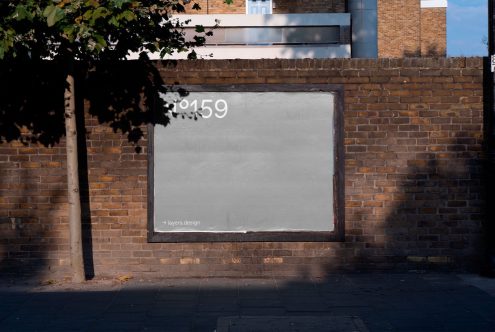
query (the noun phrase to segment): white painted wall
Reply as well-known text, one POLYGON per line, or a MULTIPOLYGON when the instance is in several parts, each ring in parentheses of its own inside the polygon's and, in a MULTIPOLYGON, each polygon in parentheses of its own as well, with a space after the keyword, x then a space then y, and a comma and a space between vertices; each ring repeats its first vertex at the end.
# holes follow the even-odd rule
MULTIPOLYGON (((182 15, 178 18, 183 22, 185 27, 193 27, 197 25, 202 25, 206 28, 215 26, 218 19, 220 27, 276 27, 299 26, 349 26, 351 22, 349 13, 316 13, 314 14, 285 14, 263 15, 227 14, 209 15, 182 15)), ((282 58, 286 59, 307 58, 351 58, 351 46, 348 44, 326 44, 324 45, 247 45, 233 46, 229 45, 221 46, 207 46, 199 48, 195 50, 200 58, 211 59, 241 59, 282 58)), ((183 59, 187 58, 187 53, 177 53, 166 58, 169 59, 183 59)), ((128 59, 135 59, 139 56, 134 53, 129 55, 128 59)), ((150 58, 155 59, 159 59, 158 54, 150 54, 150 58)))
MULTIPOLYGON (((276 45, 274 46, 217 46, 197 48, 196 51, 198 58, 207 59, 271 59, 280 58, 284 59, 321 58, 351 58, 351 45, 311 46, 282 46, 276 45)), ((187 59, 187 53, 177 53, 171 56, 165 57, 165 59, 187 59)), ((159 60, 160 58, 157 52, 148 55, 153 60, 159 60)), ((138 53, 131 53, 128 57, 129 60, 138 59, 138 53)))
POLYGON ((446 8, 448 5, 448 1, 446 0, 421 0, 421 8, 446 8))
MULTIPOLYGON (((277 58, 290 59, 313 58, 350 58, 351 54, 351 49, 350 45, 310 46, 286 46, 275 45, 271 46, 219 46, 198 48, 196 51, 199 57, 205 59, 273 59, 277 58)), ((187 53, 173 55, 173 59, 186 59, 187 53)))

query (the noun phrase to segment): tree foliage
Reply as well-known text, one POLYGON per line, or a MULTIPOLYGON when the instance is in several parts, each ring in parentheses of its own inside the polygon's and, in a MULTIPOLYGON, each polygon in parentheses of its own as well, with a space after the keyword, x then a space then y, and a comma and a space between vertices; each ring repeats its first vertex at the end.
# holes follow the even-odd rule
MULTIPOLYGON (((166 92, 156 68, 149 61, 148 52, 157 53, 162 57, 177 52, 189 52, 188 58, 196 58, 193 48, 204 45, 206 36, 212 34, 199 25, 195 30, 196 35, 187 39, 181 22, 172 15, 184 11, 187 0, 24 0, 9 2, 0 0, 0 61, 0 91, 9 93, 0 97, 0 141, 18 139, 50 145, 57 142, 62 135, 66 135, 69 231, 70 235, 70 254, 74 282, 84 281, 81 202, 79 177, 81 172, 78 161, 80 133, 77 122, 84 127, 84 121, 75 119, 84 115, 82 107, 76 107, 81 97, 77 87, 85 86, 82 93, 91 103, 90 113, 103 122, 108 122, 115 131, 121 129, 133 141, 137 141, 143 134, 141 126, 147 123, 169 123, 167 107, 154 107, 154 115, 142 105, 144 100, 151 104, 161 92, 166 92), (137 76, 125 69, 120 72, 112 71, 108 66, 126 58, 130 52, 140 54, 137 76), (112 78, 117 78, 116 84, 109 84, 112 78), (45 105, 46 100, 57 100, 45 105), (48 76, 42 69, 49 69, 48 76), (95 82, 89 86, 84 85, 88 82, 95 82), (122 74, 127 79, 119 80, 122 74), (78 82, 82 76, 85 82, 78 82), (55 84, 51 78, 57 78, 55 84)), ((199 9, 199 5, 192 3, 192 9, 199 9)))
MULTIPOLYGON (((140 104, 140 95, 150 102, 166 90, 154 65, 147 61, 147 52, 155 52, 162 57, 177 52, 189 52, 189 58, 195 58, 194 48, 202 46, 207 36, 213 33, 197 25, 193 37, 186 38, 182 24, 173 15, 186 11, 183 0, 22 0, 11 2, 0 1, 0 61, 0 93, 4 94, 0 100, 0 141, 18 139, 50 145, 56 144, 64 134, 64 116, 62 95, 69 62, 76 62, 76 85, 84 89, 78 91, 77 96, 90 101, 90 113, 116 130, 121 130, 131 141, 136 142, 143 136, 142 125, 150 122, 166 125, 169 121, 166 105, 155 105, 153 114, 143 110, 140 104), (130 52, 141 55, 141 63, 127 64, 117 64, 119 60, 125 59, 130 52)), ((200 9, 196 3, 190 3, 191 10, 200 9)))
MULTIPOLYGON (((183 52, 204 44, 206 34, 211 34, 200 27, 196 28, 196 36, 190 40, 185 39, 181 23, 171 15, 184 12, 185 6, 178 0, 22 0, 13 2, 0 2, 0 59, 8 58, 51 59, 76 59, 80 61, 124 59, 131 52, 145 54, 145 52, 159 52, 161 57, 174 52, 183 52)), ((193 4, 192 9, 199 9, 199 4, 193 4)), ((189 55, 193 59, 195 55, 193 50, 189 55)))

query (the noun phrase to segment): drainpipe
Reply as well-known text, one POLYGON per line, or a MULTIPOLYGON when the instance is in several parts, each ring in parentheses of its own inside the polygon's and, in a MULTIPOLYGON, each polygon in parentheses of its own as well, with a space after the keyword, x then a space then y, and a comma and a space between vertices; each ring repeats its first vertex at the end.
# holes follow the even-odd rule
POLYGON ((484 72, 484 87, 485 101, 484 124, 484 141, 486 156, 486 165, 485 169, 486 183, 486 217, 484 230, 485 236, 485 252, 482 273, 487 276, 495 277, 495 209, 494 204, 490 204, 490 200, 492 200, 495 194, 495 128, 494 124, 495 114, 495 77, 494 73, 495 51, 495 0, 488 0, 488 50, 489 56, 485 61, 484 72))
POLYGON ((349 0, 346 2, 347 10, 351 15, 351 20, 352 42, 351 49, 353 58, 378 58, 377 37, 377 0, 349 0))

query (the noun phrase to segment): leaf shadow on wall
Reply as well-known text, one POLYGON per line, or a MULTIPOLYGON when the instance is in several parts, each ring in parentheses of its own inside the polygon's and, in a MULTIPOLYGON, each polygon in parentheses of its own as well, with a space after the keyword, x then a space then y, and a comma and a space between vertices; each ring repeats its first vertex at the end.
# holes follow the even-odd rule
POLYGON ((480 265, 482 240, 482 220, 484 207, 482 178, 482 166, 479 151, 469 151, 465 144, 474 138, 463 137, 464 133, 459 133, 456 137, 451 139, 449 155, 449 159, 440 159, 434 154, 426 154, 426 159, 409 160, 408 174, 397 179, 399 190, 393 193, 395 204, 389 211, 382 231, 384 242, 375 250, 389 258, 388 264, 420 270, 448 270, 457 269, 477 271, 480 265))
MULTIPOLYGON (((383 270, 406 271, 443 271, 462 270, 479 271, 482 258, 484 202, 483 165, 479 151, 467 151, 465 142, 472 138, 459 137, 452 138, 450 159, 438 159, 435 154, 424 154, 424 159, 409 159, 405 171, 391 174, 369 174, 370 180, 363 180, 363 190, 369 193, 366 183, 378 183, 368 201, 364 201, 362 207, 354 208, 353 217, 355 228, 346 227, 346 241, 357 243, 349 260, 343 265, 345 269, 356 271, 376 271, 383 270)), ((330 274, 334 267, 327 265, 326 272, 330 274)))
POLYGON ((407 49, 403 51, 403 57, 413 57, 411 58, 420 57, 444 57, 446 53, 446 52, 445 48, 441 48, 436 44, 427 44, 429 45, 425 45, 424 49, 420 48, 414 49, 416 50, 411 49, 407 50, 407 49))
POLYGON ((59 143, 64 131, 63 102, 64 76, 57 66, 51 64, 29 63, 0 63, 0 153, 4 158, 0 160, 0 197, 1 201, 0 216, 2 223, 0 229, 0 238, 3 245, 0 266, 0 275, 5 278, 15 274, 32 275, 50 266, 47 251, 53 248, 46 237, 53 234, 50 224, 54 225, 60 221, 53 214, 58 208, 51 206, 60 204, 59 198, 66 188, 57 176, 60 160, 60 148, 54 148, 50 152, 36 150, 44 146, 54 146, 59 143), (39 183, 41 177, 49 181, 44 184, 39 183), (50 95, 60 95, 60 98, 51 98, 50 95))
MULTIPOLYGON (((37 223, 46 226, 60 222, 38 212, 43 208, 38 201, 40 196, 39 192, 30 191, 25 193, 19 192, 8 182, 14 179, 20 184, 26 183, 26 168, 35 165, 12 162, 21 154, 26 154, 27 162, 40 160, 38 169, 34 170, 40 182, 36 185, 42 187, 47 175, 51 175, 44 165, 56 159, 60 164, 57 171, 58 175, 65 175, 65 149, 60 146, 65 135, 64 103, 65 75, 63 66, 54 62, 10 62, 0 64, 0 147, 5 158, 0 159, 0 167, 9 169, 14 177, 9 177, 5 171, 0 174, 0 183, 4 184, 0 190, 0 196, 7 204, 2 207, 0 215, 2 222, 1 234, 2 256, 13 258, 8 265, 9 271, 14 273, 24 271, 34 277, 37 273, 30 273, 48 268, 50 264, 46 259, 49 250, 60 251, 61 256, 68 255, 68 250, 56 248, 56 245, 35 247, 16 245, 5 245, 19 240, 9 238, 12 232, 6 230, 12 217, 24 209, 29 209, 29 215, 37 219, 37 223), (23 205, 19 202, 13 202, 12 195, 33 204, 23 205), (36 157, 40 149, 46 150, 47 157, 36 157), (20 258, 24 254, 29 255, 28 259, 20 258), (37 254, 30 254, 31 250, 37 254)), ((85 125, 96 119, 96 123, 108 125, 113 131, 123 134, 138 153, 142 150, 142 140, 145 136, 147 124, 158 124, 167 125, 169 121, 168 106, 158 102, 160 94, 174 89, 164 87, 160 74, 151 61, 140 60, 113 64, 97 63, 88 68, 78 64, 76 71, 76 109, 78 129, 79 161, 79 169, 83 230, 83 246, 86 276, 90 278, 94 275, 92 233, 90 180, 88 169, 92 160, 88 158, 86 136, 90 134, 91 128, 85 125)), ((25 233, 34 227, 24 216, 16 217, 15 222, 23 225, 25 233)), ((66 196, 66 178, 62 176, 60 180, 58 192, 55 196, 66 196)), ((48 200, 54 209, 65 202, 58 198, 54 201, 48 200)), ((181 96, 187 95, 187 91, 178 88, 176 92, 181 96)), ((164 66, 174 66, 175 62, 164 62, 164 66)), ((44 238, 47 234, 40 232, 36 237, 44 238)), ((68 241, 59 244, 68 246, 68 241)))
MULTIPOLYGON (((91 69, 87 70, 83 83, 84 99, 89 102, 88 113, 97 119, 100 124, 106 124, 115 132, 120 132, 127 136, 129 142, 135 145, 137 152, 141 152, 140 140, 145 137, 145 126, 149 124, 158 124, 166 126, 170 123, 170 116, 169 109, 173 106, 162 103, 160 97, 160 93, 176 92, 181 98, 189 93, 184 89, 165 86, 159 71, 151 61, 145 60, 129 61, 117 63, 96 63, 91 69)), ((176 61, 161 61, 163 67, 176 66, 176 61)))

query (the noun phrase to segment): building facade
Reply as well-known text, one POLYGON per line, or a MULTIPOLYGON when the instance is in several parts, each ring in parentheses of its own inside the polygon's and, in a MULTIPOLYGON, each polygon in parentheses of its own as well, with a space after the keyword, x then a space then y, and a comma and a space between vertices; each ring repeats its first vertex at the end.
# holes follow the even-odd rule
MULTIPOLYGON (((385 269, 413 270, 444 269, 477 269, 483 246, 486 184, 483 180, 483 61, 479 58, 402 58, 445 54, 445 1, 286 1, 235 2, 229 7, 219 0, 202 2, 202 11, 192 19, 211 23, 219 16, 223 23, 213 38, 224 40, 206 48, 216 57, 235 58, 254 57, 258 60, 168 61, 156 63, 157 80, 168 86, 182 86, 192 93, 188 101, 175 106, 186 110, 201 107, 208 135, 198 136, 199 130, 187 130, 195 121, 180 122, 175 142, 166 137, 175 127, 146 128, 141 154, 127 136, 99 123, 93 109, 108 106, 101 101, 116 93, 116 107, 125 108, 142 97, 142 86, 135 83, 144 70, 133 62, 108 67, 108 79, 84 83, 85 115, 77 121, 84 125, 80 139, 80 168, 86 274, 99 276, 136 275, 155 277, 220 277, 323 276, 344 270, 385 269), (269 38, 283 37, 287 43, 278 46, 270 42, 253 45, 244 41, 263 37, 267 25, 269 38), (319 46, 315 33, 340 41, 319 46), (327 206, 314 205, 321 192, 311 190, 320 185, 327 206), (252 229, 236 229, 236 220, 246 220, 252 229), (300 58, 366 57, 382 59, 301 59, 300 58), (259 187, 238 199, 240 188, 251 189, 255 183, 259 187), (259 176, 265 165, 275 165, 264 179, 259 176), (167 207, 195 215, 173 215, 167 207), (309 36, 314 45, 293 42, 309 36), (300 167, 302 179, 292 176, 294 167, 300 167), (205 149, 212 153, 198 162, 205 149), (321 104, 306 96, 313 92, 321 104), (192 174, 197 178, 187 192, 192 174), (294 58, 300 59, 259 59, 265 57, 294 58), (304 159, 310 160, 305 167, 298 166, 304 159), (270 215, 264 211, 275 205, 270 215), (231 212, 244 212, 239 218, 231 212), (208 220, 223 220, 216 225, 208 220), (310 47, 321 46, 318 53, 310 47), (223 190, 233 183, 233 190, 223 190)), ((22 273, 31 276, 70 276, 66 181, 65 140, 50 148, 13 142, 0 144, 0 276, 22 273)), ((42 96, 54 91, 48 83, 35 90, 42 96)), ((30 73, 15 78, 39 77, 30 73)), ((14 77, 3 88, 15 85, 14 77)), ((7 77, 9 67, 0 72, 7 77)))
POLYGON ((447 0, 342 0, 320 1, 298 0, 285 1, 277 0, 241 0, 229 5, 220 0, 199 0, 201 10, 197 11, 188 8, 187 15, 180 16, 193 33, 196 25, 212 27, 218 24, 213 37, 208 38, 206 48, 196 51, 202 56, 208 56, 218 59, 243 58, 251 59, 265 58, 372 58, 434 56, 446 56, 446 16, 447 0))

